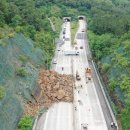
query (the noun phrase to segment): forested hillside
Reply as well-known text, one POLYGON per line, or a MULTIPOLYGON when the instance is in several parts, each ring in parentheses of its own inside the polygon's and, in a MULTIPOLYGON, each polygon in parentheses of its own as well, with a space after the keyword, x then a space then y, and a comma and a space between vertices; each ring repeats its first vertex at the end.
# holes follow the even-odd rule
MULTIPOLYGON (((123 130, 130 130, 130 122, 129 124, 130 116, 130 55, 130 0, 64 0, 4 0, 0 0, 0 39, 6 39, 16 37, 15 33, 22 34, 27 38, 31 38, 34 42, 33 41, 34 48, 38 47, 42 50, 42 54, 46 57, 45 62, 46 66, 49 66, 51 59, 53 55, 55 46, 53 42, 55 37, 57 37, 60 30, 60 26, 62 17, 66 16, 70 16, 74 22, 76 20, 78 15, 85 15, 87 19, 88 37, 94 59, 98 66, 100 72, 113 102, 113 106, 117 112, 117 116, 120 120, 122 124, 123 130), (52 20, 56 28, 56 32, 53 32, 48 18, 52 20)), ((4 88, 0 87, 1 92, 0 95, 0 100, 2 100, 3 94, 3 89, 4 88)), ((5 46, 5 44, 1 42, 0 46, 5 46)))

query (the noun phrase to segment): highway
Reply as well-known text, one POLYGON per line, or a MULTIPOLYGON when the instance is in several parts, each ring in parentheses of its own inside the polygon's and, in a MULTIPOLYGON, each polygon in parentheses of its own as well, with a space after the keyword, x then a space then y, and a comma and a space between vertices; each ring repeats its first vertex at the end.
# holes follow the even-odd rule
MULTIPOLYGON (((60 103, 56 103, 51 106, 46 113, 43 114, 40 118, 36 126, 36 130, 74 130, 73 119, 73 103, 69 103, 61 102, 60 103)), ((60 39, 63 39, 63 35, 65 36, 65 40, 63 45, 57 45, 56 51, 54 59, 58 60, 57 61, 57 64, 53 64, 51 68, 59 73, 64 74, 72 74, 72 60, 71 62, 72 57, 65 56, 64 54, 64 50, 69 49, 71 49, 71 41, 70 26, 70 22, 67 22, 62 25, 62 32, 60 36, 60 39), (63 29, 66 28, 66 34, 63 34, 63 29), (60 48, 60 51, 57 50, 60 48), (62 67, 64 68, 62 71, 62 67)))
MULTIPOLYGON (((89 66, 93 69, 92 73, 93 71, 92 75, 94 83, 96 87, 95 86, 96 92, 97 94, 100 101, 100 102, 102 109, 106 122, 108 130, 117 130, 118 128, 117 122, 113 112, 112 111, 112 110, 109 103, 107 98, 105 92, 103 92, 103 87, 100 81, 98 74, 97 74, 93 60, 88 60, 89 62, 88 61, 89 66), (110 124, 112 123, 110 122, 114 122, 115 123, 117 127, 113 127, 113 129, 110 124)), ((85 46, 86 54, 89 59, 91 59, 91 52, 89 48, 88 40, 86 36, 83 36, 83 42, 85 46)), ((86 26, 86 23, 83 21, 81 21, 81 24, 84 26, 86 26)))
POLYGON ((110 124, 114 121, 112 117, 105 98, 102 92, 101 87, 92 63, 88 57, 90 53, 90 51, 88 45, 87 46, 88 42, 86 35, 86 21, 84 20, 79 20, 79 27, 77 32, 76 33, 75 40, 76 44, 74 45, 71 44, 71 34, 70 29, 71 27, 70 22, 64 22, 62 26, 62 30, 60 36, 60 40, 61 38, 64 42, 62 45, 60 44, 57 45, 54 59, 56 59, 57 63, 52 65, 52 69, 62 74, 72 74, 75 78, 77 70, 81 78, 81 80, 75 80, 74 90, 73 92, 74 96, 74 100, 73 103, 68 103, 62 102, 53 104, 48 110, 48 111, 41 116, 36 126, 36 130, 116 130, 115 128, 111 128, 110 124), (89 66, 92 70, 92 77, 91 81, 87 81, 86 79, 85 70, 89 66), (65 55, 64 51, 69 50, 74 50, 75 48, 76 46, 78 49, 79 55, 65 55), (84 125, 87 129, 83 129, 84 125), (65 34, 62 32, 66 32, 65 34), (82 49, 79 47, 83 47, 82 49))
POLYGON ((79 28, 76 35, 76 39, 75 40, 77 44, 73 47, 77 47, 79 48, 79 56, 77 57, 73 57, 73 72, 75 76, 77 70, 81 78, 81 81, 77 81, 77 79, 75 83, 76 88, 74 92, 75 99, 74 104, 77 108, 77 109, 75 112, 75 116, 77 116, 79 118, 77 123, 77 119, 76 118, 75 125, 76 126, 75 130, 78 130, 82 128, 81 124, 85 124, 87 126, 88 130, 108 130, 107 126, 101 106, 95 87, 96 87, 93 81, 93 78, 91 81, 87 82, 85 75, 85 68, 90 67, 88 61, 86 53, 84 39, 86 35, 84 31, 85 31, 85 25, 84 20, 79 20, 79 28), (83 48, 84 49, 80 49, 81 45, 83 48), (82 84, 82 88, 81 86, 82 84))

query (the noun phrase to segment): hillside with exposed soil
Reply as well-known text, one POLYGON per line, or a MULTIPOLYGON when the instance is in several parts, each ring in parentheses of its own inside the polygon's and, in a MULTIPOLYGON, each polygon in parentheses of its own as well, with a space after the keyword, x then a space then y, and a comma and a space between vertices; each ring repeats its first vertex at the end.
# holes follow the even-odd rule
POLYGON ((61 101, 68 102, 72 102, 73 100, 73 84, 74 79, 71 75, 59 74, 57 72, 49 70, 44 70, 44 69, 40 72, 39 77, 37 82, 38 86, 37 85, 38 89, 40 89, 39 95, 38 95, 35 97, 36 101, 37 102, 33 103, 28 102, 25 109, 25 115, 34 115, 41 109, 46 107, 46 108, 50 107, 53 103, 56 103, 61 101))

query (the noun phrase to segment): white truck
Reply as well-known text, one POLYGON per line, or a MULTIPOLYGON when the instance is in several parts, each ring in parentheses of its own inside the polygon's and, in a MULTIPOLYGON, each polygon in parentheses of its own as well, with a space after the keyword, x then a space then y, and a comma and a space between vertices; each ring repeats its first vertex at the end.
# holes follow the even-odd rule
POLYGON ((63 54, 68 55, 79 55, 79 51, 73 50, 68 50, 63 52, 65 53, 63 54))

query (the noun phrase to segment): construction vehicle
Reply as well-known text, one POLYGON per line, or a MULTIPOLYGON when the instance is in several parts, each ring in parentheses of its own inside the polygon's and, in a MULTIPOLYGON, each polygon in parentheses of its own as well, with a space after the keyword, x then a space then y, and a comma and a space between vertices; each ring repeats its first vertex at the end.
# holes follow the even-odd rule
POLYGON ((92 68, 87 67, 85 70, 86 78, 88 81, 92 79, 91 72, 92 74, 91 69, 92 68))
POLYGON ((81 80, 81 76, 80 78, 78 71, 76 71, 76 80, 81 80))

